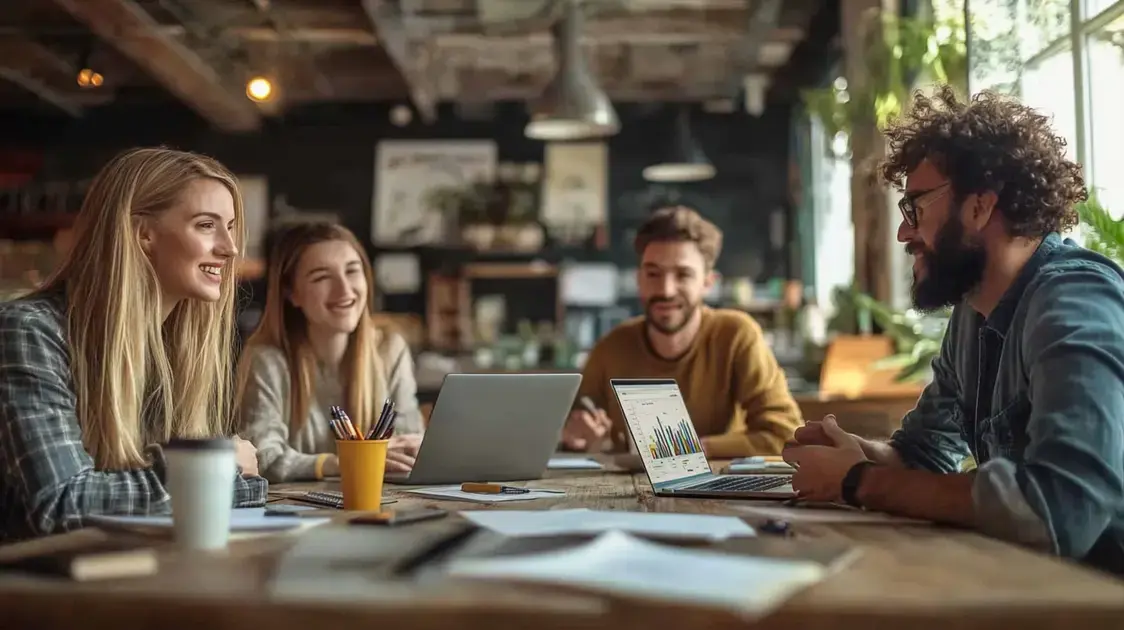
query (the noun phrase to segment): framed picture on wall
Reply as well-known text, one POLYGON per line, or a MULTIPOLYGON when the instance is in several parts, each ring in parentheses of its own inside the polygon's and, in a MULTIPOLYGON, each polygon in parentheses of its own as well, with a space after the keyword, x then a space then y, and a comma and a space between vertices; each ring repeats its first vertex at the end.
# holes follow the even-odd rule
POLYGON ((429 203, 429 195, 438 188, 467 186, 478 181, 492 181, 495 175, 497 160, 497 146, 492 140, 440 140, 400 141, 380 141, 376 149, 371 241, 378 246, 407 246, 439 243, 445 240, 447 231, 446 217, 429 203))
POLYGON ((561 143, 553 142, 547 145, 545 151, 545 175, 541 214, 542 220, 556 239, 562 242, 575 242, 583 240, 598 227, 607 225, 607 182, 608 148, 604 142, 561 143))

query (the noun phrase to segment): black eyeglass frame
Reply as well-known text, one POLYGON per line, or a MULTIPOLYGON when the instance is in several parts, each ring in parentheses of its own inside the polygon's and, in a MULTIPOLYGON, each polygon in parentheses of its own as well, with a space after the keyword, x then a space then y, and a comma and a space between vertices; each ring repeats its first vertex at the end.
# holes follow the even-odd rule
POLYGON ((918 224, 919 212, 925 209, 930 203, 920 204, 921 199, 929 198, 926 200, 931 203, 942 196, 947 193, 950 188, 950 182, 946 182, 935 187, 926 190, 907 193, 899 200, 898 205, 900 211, 906 224, 911 228, 916 228, 918 224), (941 195, 932 195, 940 190, 941 195))

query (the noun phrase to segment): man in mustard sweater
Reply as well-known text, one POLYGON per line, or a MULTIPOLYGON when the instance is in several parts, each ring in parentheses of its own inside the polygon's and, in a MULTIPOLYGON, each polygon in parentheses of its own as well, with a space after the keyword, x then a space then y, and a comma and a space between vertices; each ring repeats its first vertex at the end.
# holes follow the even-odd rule
POLYGON ((628 449, 628 431, 610 386, 610 378, 674 378, 678 383, 693 422, 708 457, 721 458, 779 454, 802 422, 798 407, 789 392, 786 379, 755 320, 745 312, 705 307, 703 299, 717 278, 714 267, 722 246, 722 231, 693 210, 682 206, 660 209, 638 230, 634 245, 641 262, 638 272, 638 291, 645 310, 644 316, 629 320, 610 332, 589 352, 578 397, 588 397, 598 409, 594 412, 579 404, 568 419, 563 434, 563 446, 571 450, 587 451, 602 450, 610 438, 612 450, 622 451, 628 449))

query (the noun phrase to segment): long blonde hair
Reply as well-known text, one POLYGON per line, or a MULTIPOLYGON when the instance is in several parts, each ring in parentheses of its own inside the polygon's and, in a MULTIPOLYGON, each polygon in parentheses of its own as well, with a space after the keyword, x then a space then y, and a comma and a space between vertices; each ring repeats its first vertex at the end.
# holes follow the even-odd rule
POLYGON ((140 148, 123 152, 112 159, 94 179, 75 221, 75 242, 63 263, 43 286, 42 292, 64 291, 67 299, 67 329, 72 375, 83 442, 99 470, 132 469, 145 464, 144 445, 177 437, 205 437, 225 434, 229 429, 231 403, 235 291, 234 264, 222 275, 220 299, 214 303, 190 299, 180 301, 164 321, 160 286, 155 270, 140 243, 138 218, 158 214, 177 204, 189 183, 208 178, 223 184, 234 198, 235 220, 234 244, 240 249, 244 240, 243 205, 235 177, 215 160, 201 155, 162 148, 140 148))
POLYGON ((374 281, 370 260, 355 235, 345 227, 329 222, 308 221, 297 223, 279 233, 272 249, 267 274, 267 289, 264 310, 258 326, 247 340, 239 368, 239 401, 243 396, 251 376, 253 350, 260 345, 280 349, 287 359, 290 377, 290 428, 295 434, 307 424, 315 384, 317 359, 310 346, 307 330, 308 322, 302 311, 287 299, 293 287, 295 272, 300 260, 309 247, 322 242, 341 241, 351 246, 360 258, 367 287, 366 307, 362 310, 357 327, 351 334, 339 370, 339 376, 344 386, 345 410, 364 432, 377 418, 387 386, 383 360, 378 350, 379 336, 371 316, 374 281))

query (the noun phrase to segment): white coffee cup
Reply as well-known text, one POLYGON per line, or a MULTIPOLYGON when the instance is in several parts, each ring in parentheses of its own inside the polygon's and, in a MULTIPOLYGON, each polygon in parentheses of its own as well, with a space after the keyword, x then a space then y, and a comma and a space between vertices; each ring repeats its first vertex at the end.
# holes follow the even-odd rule
POLYGON ((234 484, 237 473, 234 442, 227 438, 208 439, 175 439, 165 446, 167 487, 171 497, 174 533, 177 544, 191 550, 223 550, 228 544, 234 494, 234 484))

